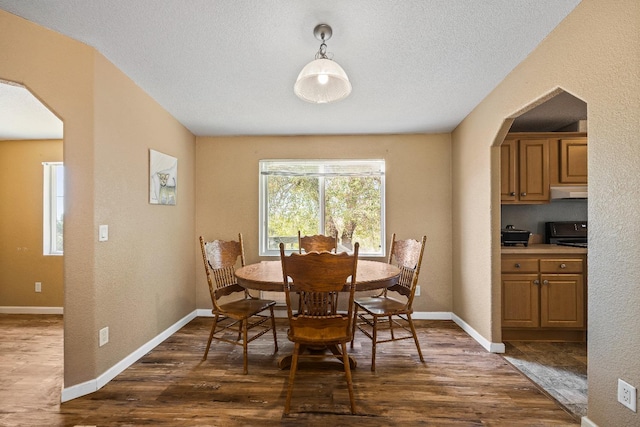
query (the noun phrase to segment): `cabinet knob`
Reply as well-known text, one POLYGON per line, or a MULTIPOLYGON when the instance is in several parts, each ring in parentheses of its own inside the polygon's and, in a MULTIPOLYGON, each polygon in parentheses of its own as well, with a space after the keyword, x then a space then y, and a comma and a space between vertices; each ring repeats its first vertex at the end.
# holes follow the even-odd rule
POLYGON ((539 285, 540 283, 541 282, 537 279, 533 281, 534 285, 539 285))
POLYGON ((548 285, 549 283, 549 281, 548 280, 544 280, 543 283, 544 285, 548 285))
POLYGON ((560 264, 560 268, 563 269, 567 268, 566 267, 566 265, 567 264, 564 263, 560 264))
POLYGON ((521 268, 521 267, 520 263, 516 263, 515 266, 515 268, 521 268))
POLYGON ((521 195, 521 196, 525 196, 528 194, 526 192, 522 192, 521 195))
POLYGON ((514 196, 517 194, 515 192, 511 192, 510 195, 510 196, 514 196))

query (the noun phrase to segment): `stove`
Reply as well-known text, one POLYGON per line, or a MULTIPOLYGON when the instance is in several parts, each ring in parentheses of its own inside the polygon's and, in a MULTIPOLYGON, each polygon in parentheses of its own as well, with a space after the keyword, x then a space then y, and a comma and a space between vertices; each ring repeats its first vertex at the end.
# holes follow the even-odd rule
POLYGON ((587 221, 561 221, 557 222, 545 222, 545 242, 549 244, 555 244, 563 246, 569 246, 574 247, 587 248, 587 221))

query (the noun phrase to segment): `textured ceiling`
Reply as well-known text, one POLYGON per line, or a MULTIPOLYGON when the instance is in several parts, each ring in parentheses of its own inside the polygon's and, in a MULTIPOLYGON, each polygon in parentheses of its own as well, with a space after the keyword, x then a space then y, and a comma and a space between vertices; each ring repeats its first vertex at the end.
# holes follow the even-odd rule
MULTIPOLYGON (((98 1, 74 0, 0 0, 0 8, 95 47, 178 120, 196 135, 356 134, 449 132, 574 9, 580 0, 411 0, 399 1, 377 0, 326 1, 244 0, 120 0, 98 1), (303 102, 293 94, 293 83, 302 66, 313 59, 320 43, 313 37, 313 28, 319 22, 333 26, 333 36, 327 43, 329 52, 348 74, 354 90, 347 99, 334 104, 316 105, 303 102)), ((6 124, 0 117, 0 133, 6 124)))

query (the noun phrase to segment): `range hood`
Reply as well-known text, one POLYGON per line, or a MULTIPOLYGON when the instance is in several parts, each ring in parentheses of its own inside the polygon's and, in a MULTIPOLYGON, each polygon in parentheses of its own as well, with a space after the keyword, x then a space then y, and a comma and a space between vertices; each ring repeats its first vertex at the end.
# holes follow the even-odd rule
POLYGON ((550 192, 550 196, 551 200, 570 199, 587 199, 588 195, 587 186, 560 186, 558 187, 551 187, 550 192))

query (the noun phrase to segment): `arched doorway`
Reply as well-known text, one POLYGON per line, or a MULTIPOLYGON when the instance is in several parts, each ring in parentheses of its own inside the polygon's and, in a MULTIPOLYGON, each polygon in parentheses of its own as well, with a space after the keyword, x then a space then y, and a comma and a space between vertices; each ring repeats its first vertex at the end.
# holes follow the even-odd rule
MULTIPOLYGON (((586 317, 586 255, 568 255, 563 250, 546 245, 549 233, 547 224, 553 222, 587 223, 588 199, 555 199, 548 194, 537 201, 522 196, 526 189, 514 195, 504 189, 513 181, 503 175, 513 172, 505 159, 510 151, 516 150, 520 169, 527 167, 523 148, 539 144, 541 148, 536 152, 537 147, 532 148, 533 156, 539 155, 538 163, 546 161, 537 173, 545 177, 537 182, 548 191, 551 187, 570 188, 572 183, 563 181, 561 171, 563 167, 562 158, 566 157, 567 141, 584 141, 584 172, 586 176, 587 104, 564 90, 559 89, 534 102, 508 120, 513 120, 502 147, 501 189, 501 229, 513 224, 516 229, 531 233, 526 250, 523 243, 509 248, 503 245, 502 256, 501 281, 494 286, 500 286, 502 336, 505 343, 505 359, 545 390, 565 408, 577 416, 586 416, 587 392, 586 317), (573 303, 582 313, 581 323, 584 328, 556 328, 550 325, 548 312, 551 286, 543 284, 542 270, 511 273, 510 268, 517 256, 517 268, 523 268, 523 262, 539 262, 538 267, 555 259, 575 258, 583 263, 580 274, 572 274, 584 294, 573 303), (519 303, 525 303, 519 308, 515 308, 519 303)), ((517 180, 530 179, 518 171, 517 180)), ((569 282, 558 284, 569 289, 569 282)), ((557 300, 553 303, 557 307, 562 305, 557 300)))
POLYGON ((28 405, 30 401, 59 403, 63 376, 63 334, 64 279, 63 274, 64 174, 61 165, 63 161, 63 122, 27 88, 17 83, 0 80, 0 182, 0 199, 10 201, 0 207, 0 236, 3 242, 0 257, 0 309, 3 331, 10 327, 10 333, 3 333, 3 339, 15 341, 6 348, 16 352, 14 360, 20 360, 11 374, 21 379, 14 386, 20 387, 24 384, 41 384, 41 387, 10 388, 12 403, 16 398, 28 405), (51 171, 59 172, 51 176, 51 171))

